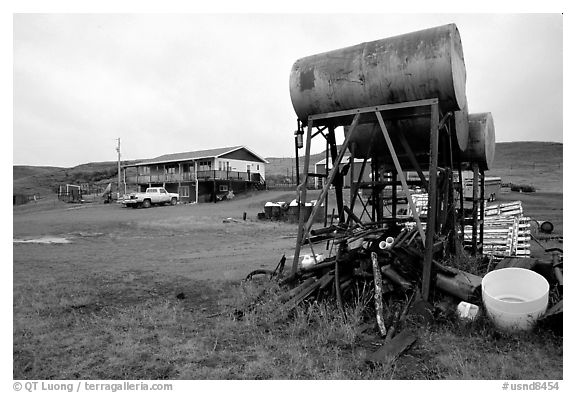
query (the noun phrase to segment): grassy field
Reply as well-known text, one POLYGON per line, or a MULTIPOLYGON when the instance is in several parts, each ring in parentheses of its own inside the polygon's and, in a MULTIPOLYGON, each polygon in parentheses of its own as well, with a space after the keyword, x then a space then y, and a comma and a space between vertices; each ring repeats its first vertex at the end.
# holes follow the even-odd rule
MULTIPOLYGON (((332 301, 318 301, 285 313, 278 300, 280 290, 276 283, 267 280, 241 281, 249 272, 257 268, 274 269, 283 254, 291 255, 295 243, 296 225, 255 220, 266 200, 291 200, 292 194, 263 192, 217 204, 183 205, 137 210, 102 204, 68 205, 55 201, 14 207, 13 284, 13 378, 18 379, 404 379, 563 379, 563 339, 544 329, 517 335, 501 334, 483 317, 470 324, 461 322, 451 312, 440 314, 433 325, 425 327, 416 321, 408 321, 408 327, 416 328, 418 340, 406 354, 389 364, 372 365, 365 362, 365 355, 374 351, 383 343, 374 324, 373 302, 366 288, 358 288, 341 315, 332 301), (70 243, 50 244, 26 242, 49 236, 66 240, 70 243), (245 211, 248 217, 245 222, 241 218, 245 211)), ((562 194, 503 194, 504 199, 522 198, 527 216, 552 213, 558 233, 562 234, 562 194)))
MULTIPOLYGON (((458 320, 451 311, 437 312, 435 322, 429 327, 409 318, 405 327, 417 331, 417 341, 402 357, 383 365, 368 364, 364 358, 383 344, 376 328, 371 291, 358 286, 346 300, 344 314, 337 309, 333 301, 316 301, 285 312, 278 297, 282 291, 274 281, 259 279, 243 283, 243 278, 253 269, 274 269, 283 253, 290 257, 295 246, 296 225, 256 220, 266 201, 291 201, 295 194, 271 191, 241 196, 234 200, 216 204, 184 205, 136 210, 98 203, 71 205, 55 200, 53 185, 112 169, 115 162, 86 164, 75 168, 14 167, 14 192, 37 193, 44 198, 13 209, 13 379, 420 379, 514 379, 547 380, 564 378, 563 338, 540 326, 535 332, 512 335, 496 331, 484 316, 469 324, 458 320), (41 243, 52 238, 62 243, 41 243), (249 219, 240 219, 245 211, 249 219)), ((501 176, 504 182, 534 185, 536 193, 502 193, 501 201, 521 200, 527 217, 554 222, 556 236, 563 233, 562 144, 522 142, 497 144, 495 164, 487 176, 501 176)), ((268 174, 291 174, 292 158, 269 158, 268 174)), ((386 311, 389 319, 405 299, 391 299, 386 311)), ((539 259, 550 258, 536 242, 532 242, 532 254, 539 259)), ((563 247, 557 239, 539 239, 543 247, 563 247)))

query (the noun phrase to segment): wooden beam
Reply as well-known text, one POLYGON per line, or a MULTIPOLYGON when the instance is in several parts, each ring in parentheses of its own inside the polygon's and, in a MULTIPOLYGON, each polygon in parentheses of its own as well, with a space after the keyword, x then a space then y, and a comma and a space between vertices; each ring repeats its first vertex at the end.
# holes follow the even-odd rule
POLYGON ((376 116, 380 125, 383 134, 390 152, 404 192, 406 196, 419 232, 422 240, 424 243, 425 234, 417 212, 416 207, 411 197, 404 173, 401 167, 393 145, 382 117, 380 113, 376 111, 376 116))

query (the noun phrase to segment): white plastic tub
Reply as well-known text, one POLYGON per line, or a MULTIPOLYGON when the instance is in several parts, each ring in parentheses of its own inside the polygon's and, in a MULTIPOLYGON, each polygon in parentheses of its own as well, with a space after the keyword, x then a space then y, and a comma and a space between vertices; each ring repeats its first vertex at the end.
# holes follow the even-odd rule
POLYGON ((530 270, 521 268, 506 268, 493 271, 485 275, 482 281, 482 298, 487 314, 498 328, 509 331, 518 330, 530 330, 539 316, 545 312, 548 304, 549 284, 543 276, 530 270))

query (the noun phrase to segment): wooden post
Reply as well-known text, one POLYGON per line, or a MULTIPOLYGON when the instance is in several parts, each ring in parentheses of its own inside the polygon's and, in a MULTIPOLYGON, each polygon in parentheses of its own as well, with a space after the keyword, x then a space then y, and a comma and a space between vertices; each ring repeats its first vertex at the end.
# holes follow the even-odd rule
POLYGON ((427 225, 425 247, 425 255, 423 268, 422 287, 422 296, 424 301, 428 301, 431 282, 431 269, 432 265, 434 241, 436 222, 437 206, 436 202, 437 196, 437 176, 438 154, 438 125, 439 119, 438 104, 436 103, 431 105, 431 130, 430 153, 429 178, 429 191, 428 204, 427 225))
POLYGON ((375 298, 374 296, 376 313, 378 327, 380 332, 383 337, 387 335, 387 331, 384 320, 383 304, 382 291, 382 279, 380 269, 378 262, 377 255, 374 251, 371 255, 372 264, 374 280, 375 292, 375 298))

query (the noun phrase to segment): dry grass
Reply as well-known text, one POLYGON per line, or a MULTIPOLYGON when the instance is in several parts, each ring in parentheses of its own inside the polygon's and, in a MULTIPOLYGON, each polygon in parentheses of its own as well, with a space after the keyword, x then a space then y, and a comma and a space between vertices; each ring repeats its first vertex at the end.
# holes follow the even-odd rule
POLYGON ((367 353, 375 350, 382 341, 377 335, 373 320, 371 299, 367 292, 361 292, 346 305, 344 316, 332 302, 313 302, 288 313, 282 311, 277 298, 280 291, 275 283, 265 280, 240 284, 192 281, 134 271, 114 278, 99 275, 91 277, 70 277, 69 281, 28 281, 14 289, 14 379, 521 379, 562 379, 562 340, 546 332, 506 335, 496 332, 484 318, 468 325, 448 316, 432 327, 419 329, 417 342, 406 355, 387 365, 369 365, 364 360, 367 353))

